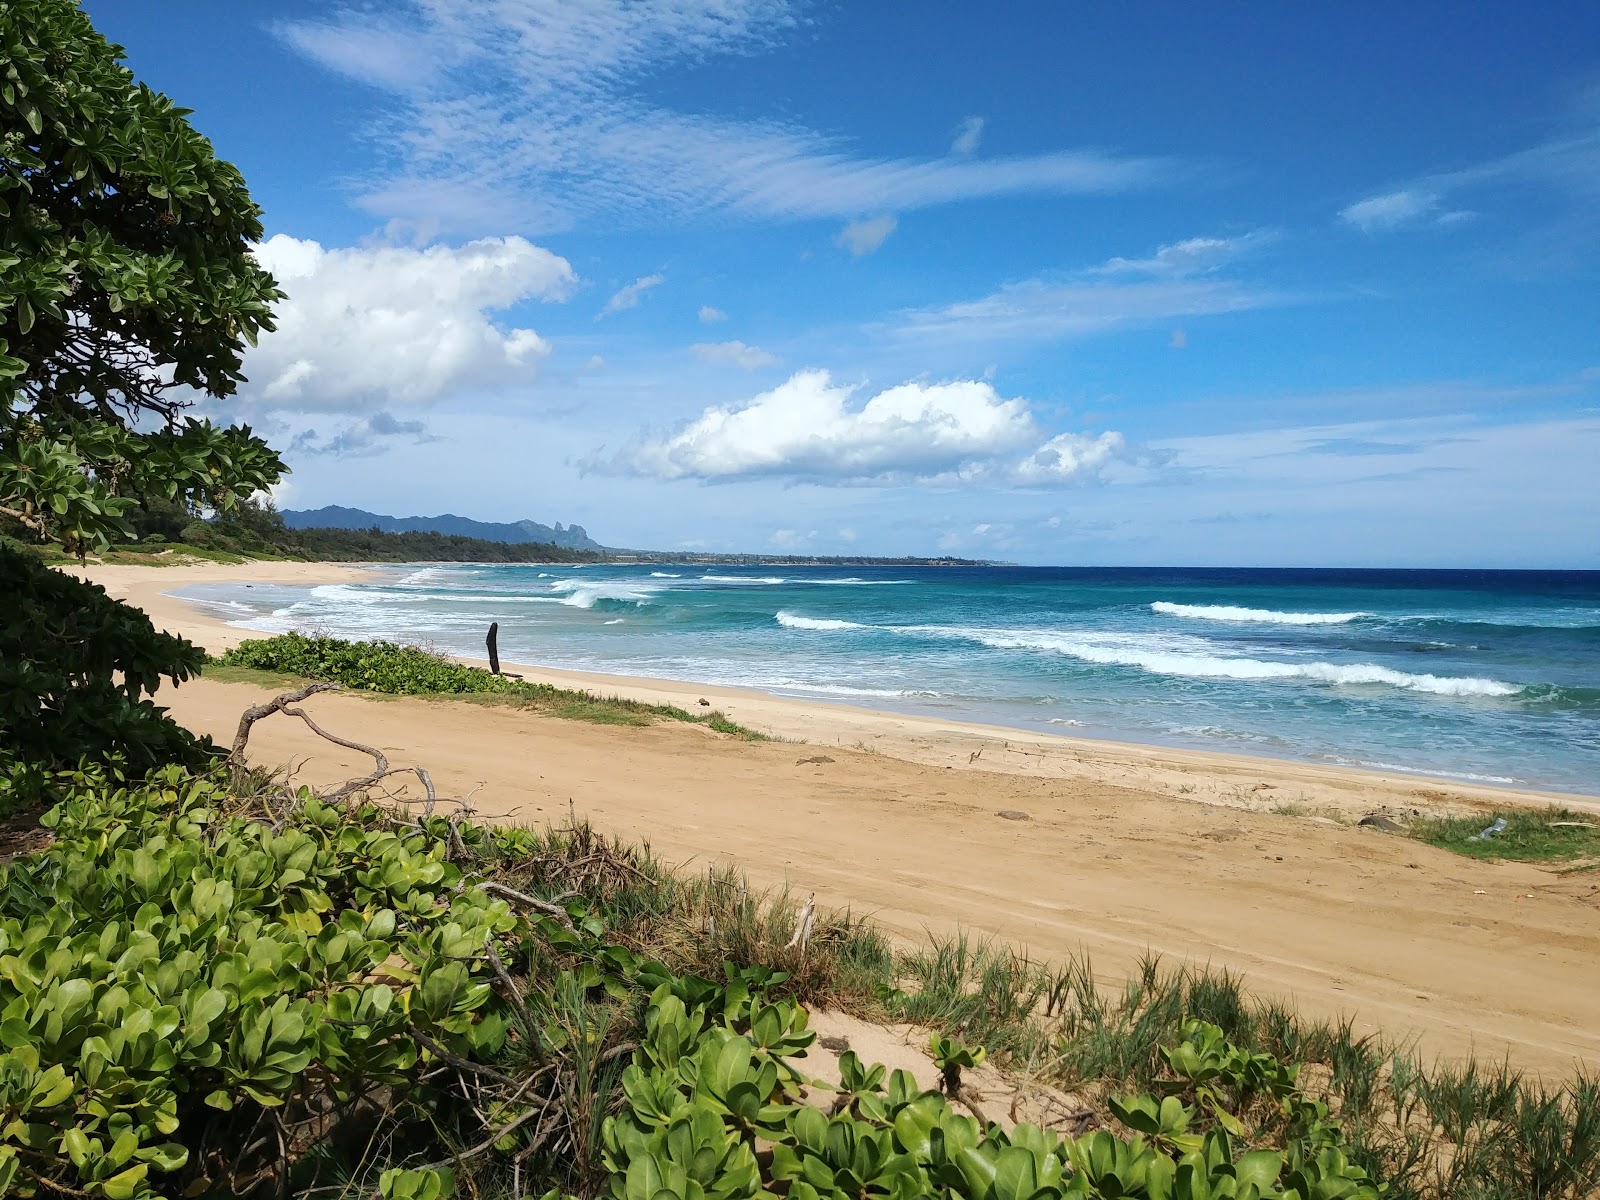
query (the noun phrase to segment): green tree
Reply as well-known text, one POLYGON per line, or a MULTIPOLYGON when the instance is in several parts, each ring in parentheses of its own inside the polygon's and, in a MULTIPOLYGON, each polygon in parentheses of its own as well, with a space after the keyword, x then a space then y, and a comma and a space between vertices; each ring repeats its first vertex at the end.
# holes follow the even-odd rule
POLYGON ((136 80, 72 0, 0 0, 0 510, 40 539, 57 541, 80 554, 131 532, 124 515, 141 495, 222 511, 278 480, 284 469, 276 454, 246 426, 223 428, 182 415, 195 398, 229 396, 240 382, 243 348, 271 325, 271 304, 281 293, 250 252, 262 234, 260 215, 240 176, 185 119, 189 112, 136 80))
MULTIPOLYGON (((72 0, 0 0, 0 512, 41 541, 55 541, 81 555, 132 533, 126 515, 141 497, 224 512, 277 481, 285 469, 275 453, 246 427, 222 428, 182 415, 197 398, 230 396, 241 381, 244 347, 271 326, 271 305, 281 294, 250 252, 262 233, 260 214, 239 176, 186 121, 187 111, 135 80, 72 0)), ((200 651, 182 640, 157 633, 143 614, 14 550, 0 548, 0 757, 47 765, 115 753, 140 766, 184 756, 195 743, 146 698, 164 678, 177 683, 199 667, 200 651)))

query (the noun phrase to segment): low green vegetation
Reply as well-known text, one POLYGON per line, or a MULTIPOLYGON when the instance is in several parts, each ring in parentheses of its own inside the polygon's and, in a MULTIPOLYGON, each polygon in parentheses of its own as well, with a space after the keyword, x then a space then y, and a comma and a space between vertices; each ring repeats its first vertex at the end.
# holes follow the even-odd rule
POLYGON ((461 664, 421 648, 382 641, 359 642, 291 633, 270 638, 247 640, 215 660, 218 668, 268 672, 279 679, 292 678, 333 681, 353 690, 396 695, 457 696, 485 702, 510 704, 565 718, 605 724, 646 725, 659 718, 697 724, 747 740, 767 740, 766 736, 738 725, 713 708, 698 714, 673 705, 658 705, 526 681, 461 664))
POLYGON ((1409 827, 1409 834, 1429 844, 1477 859, 1554 862, 1592 858, 1600 861, 1600 816, 1561 808, 1515 810, 1501 814, 1434 818, 1417 821, 1409 827), (1485 835, 1497 820, 1505 820, 1504 829, 1485 835))
POLYGON ((615 1200, 922 1198, 972 1200, 1532 1197, 1578 1200, 1600 1183, 1600 1094, 1589 1080, 1550 1089, 1474 1063, 1430 1069, 1344 1027, 1307 1023, 1282 1006, 1251 1003, 1236 978, 1151 963, 1119 993, 1106 993, 1082 960, 1053 971, 991 944, 956 939, 905 955, 852 915, 820 913, 805 949, 794 946, 797 909, 787 896, 760 896, 729 872, 683 875, 580 824, 558 829, 488 828, 438 811, 410 816, 356 800, 338 804, 229 768, 130 775, 113 767, 51 773, 53 846, 0 868, 0 1106, 0 1182, 19 1195, 82 1195, 116 1200, 219 1195, 574 1197, 615 1200), (819 1005, 930 1027, 939 1089, 845 1053, 837 1086, 814 1080, 808 1010, 819 1005), (977 1120, 970 1072, 987 1059, 1014 1075, 1069 1089, 1079 1107, 1058 1130, 977 1120))

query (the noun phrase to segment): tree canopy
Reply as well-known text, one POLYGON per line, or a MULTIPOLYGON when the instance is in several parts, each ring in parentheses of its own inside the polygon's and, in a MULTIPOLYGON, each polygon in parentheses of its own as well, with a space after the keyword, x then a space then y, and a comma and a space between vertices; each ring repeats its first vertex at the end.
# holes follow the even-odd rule
POLYGON ((56 540, 81 553, 127 531, 122 515, 143 495, 221 509, 277 481, 285 469, 275 453, 246 426, 223 428, 182 415, 200 397, 227 398, 242 381, 242 353, 271 323, 271 305, 281 294, 250 252, 262 235, 261 215, 239 175, 186 120, 190 112, 136 80, 120 61, 122 49, 107 42, 71 0, 0 0, 0 510, 42 540, 56 540))

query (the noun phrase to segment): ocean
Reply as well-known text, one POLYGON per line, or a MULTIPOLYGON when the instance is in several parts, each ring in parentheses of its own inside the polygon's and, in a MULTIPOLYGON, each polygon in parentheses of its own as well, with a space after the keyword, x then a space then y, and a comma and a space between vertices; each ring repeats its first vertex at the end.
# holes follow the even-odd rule
POLYGON ((481 659, 489 622, 498 621, 501 659, 568 669, 760 688, 773 693, 1044 732, 1307 760, 1454 780, 1600 794, 1600 572, 1191 569, 619 566, 514 565, 383 566, 376 582, 305 587, 229 584, 180 589, 234 625, 265 632, 297 630, 404 641, 481 659))

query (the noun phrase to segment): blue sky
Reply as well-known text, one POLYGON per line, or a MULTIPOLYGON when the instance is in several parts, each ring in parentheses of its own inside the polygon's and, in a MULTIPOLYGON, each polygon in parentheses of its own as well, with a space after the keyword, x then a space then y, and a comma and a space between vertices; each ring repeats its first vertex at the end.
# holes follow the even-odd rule
POLYGON ((783 0, 657 0, 649 4, 429 0, 344 7, 279 0, 84 0, 139 77, 174 97, 245 175, 267 215, 262 256, 288 291, 279 326, 246 361, 251 383, 213 415, 249 421, 285 449, 293 472, 281 504, 580 522, 607 545, 812 553, 957 554, 1044 563, 1600 567, 1600 10, 1588 3, 1289 6, 788 3, 783 0))

